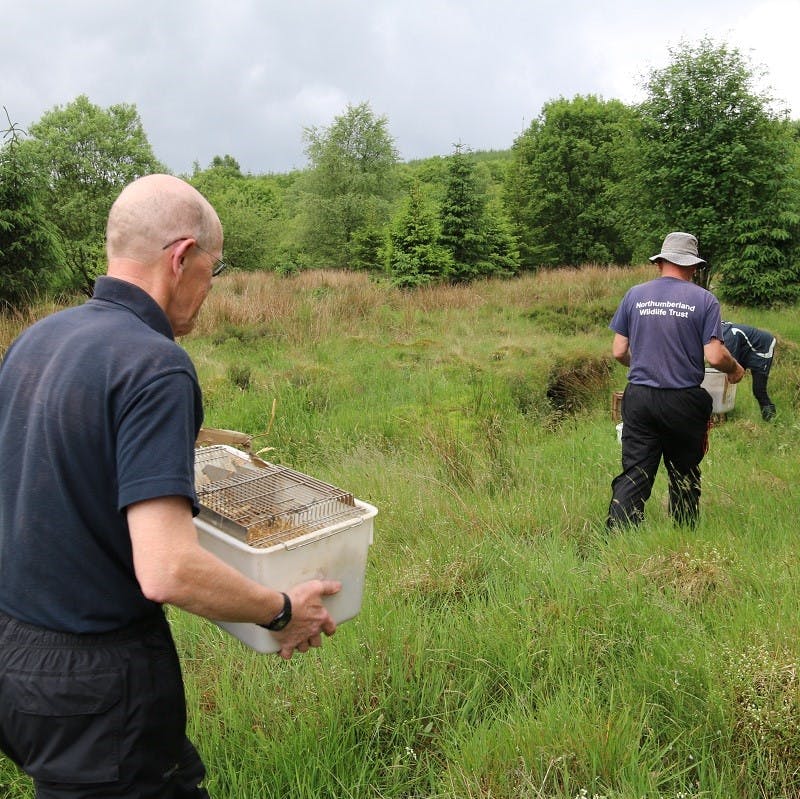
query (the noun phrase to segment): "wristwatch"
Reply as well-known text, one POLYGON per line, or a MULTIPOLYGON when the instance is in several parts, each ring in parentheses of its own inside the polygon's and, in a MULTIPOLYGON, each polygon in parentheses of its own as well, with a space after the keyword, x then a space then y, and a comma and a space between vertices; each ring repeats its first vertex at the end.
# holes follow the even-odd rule
POLYGON ((283 630, 290 622, 292 617, 292 606, 290 598, 285 592, 281 592, 284 601, 282 610, 268 623, 258 625, 268 630, 275 632, 283 630))

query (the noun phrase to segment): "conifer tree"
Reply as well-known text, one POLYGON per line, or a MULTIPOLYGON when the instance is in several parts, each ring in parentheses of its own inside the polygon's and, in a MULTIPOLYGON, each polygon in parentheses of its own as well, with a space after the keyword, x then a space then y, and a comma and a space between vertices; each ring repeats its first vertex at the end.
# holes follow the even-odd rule
POLYGON ((451 279, 456 282, 466 282, 489 272, 486 255, 487 251, 484 229, 485 196, 479 189, 475 172, 475 165, 462 150, 462 145, 458 144, 449 159, 445 195, 441 209, 441 242, 452 254, 454 267, 451 279))
POLYGON ((502 211, 498 206, 489 211, 488 197, 478 178, 475 162, 462 149, 462 145, 458 144, 449 159, 444 198, 441 207, 441 230, 440 243, 452 254, 453 268, 450 279, 454 282, 468 282, 481 277, 508 275, 517 271, 519 264, 518 248, 502 211))
POLYGON ((2 131, 3 143, 0 149, 0 305, 18 307, 47 285, 49 278, 56 271, 58 247, 54 228, 47 220, 38 192, 37 173, 20 145, 25 132, 11 121, 7 111, 8 127, 2 131))
POLYGON ((449 279, 453 265, 451 254, 439 242, 439 226, 436 213, 426 199, 420 181, 414 181, 410 188, 408 196, 391 229, 388 251, 388 269, 391 282, 400 287, 411 288, 449 279))

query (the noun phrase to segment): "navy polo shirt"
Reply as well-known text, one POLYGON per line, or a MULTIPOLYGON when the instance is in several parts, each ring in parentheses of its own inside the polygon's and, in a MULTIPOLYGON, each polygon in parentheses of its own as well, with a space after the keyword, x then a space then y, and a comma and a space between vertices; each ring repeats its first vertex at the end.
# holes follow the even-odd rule
POLYGON ((194 484, 194 444, 202 422, 202 398, 196 372, 186 352, 175 341, 166 314, 148 294, 133 284, 105 276, 98 279, 93 297, 81 306, 61 311, 30 326, 9 348, 0 367, 0 610, 16 619, 50 629, 76 633, 99 633, 122 627, 155 613, 159 606, 144 597, 135 576, 125 510, 131 503, 173 494, 187 497, 198 512, 194 484))

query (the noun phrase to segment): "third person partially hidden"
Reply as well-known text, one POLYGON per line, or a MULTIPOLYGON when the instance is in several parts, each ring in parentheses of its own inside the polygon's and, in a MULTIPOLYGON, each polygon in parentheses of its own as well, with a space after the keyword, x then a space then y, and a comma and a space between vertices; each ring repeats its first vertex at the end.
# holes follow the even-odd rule
POLYGON ((722 321, 722 330, 724 343, 733 356, 745 369, 750 371, 752 376, 752 393, 759 405, 763 421, 770 421, 775 417, 776 407, 768 393, 768 381, 774 358, 776 339, 772 333, 746 324, 722 321))

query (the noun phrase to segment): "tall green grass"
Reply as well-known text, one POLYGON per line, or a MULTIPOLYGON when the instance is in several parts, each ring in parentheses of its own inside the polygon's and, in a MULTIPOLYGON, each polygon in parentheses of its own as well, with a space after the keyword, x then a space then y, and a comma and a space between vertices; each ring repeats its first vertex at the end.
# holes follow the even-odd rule
MULTIPOLYGON (((378 507, 362 610, 320 649, 287 662, 254 653, 211 623, 172 609, 169 614, 183 659, 191 730, 209 768, 208 787, 213 797, 478 798, 800 797, 800 696, 797 631, 800 573, 797 554, 798 452, 797 308, 758 313, 725 308, 726 316, 770 328, 781 342, 770 386, 780 414, 770 426, 761 422, 748 378, 738 387, 736 410, 714 428, 703 470, 702 518, 696 532, 673 528, 666 511, 666 479, 660 473, 641 528, 608 536, 602 524, 620 454, 610 410, 611 391, 624 387, 625 370, 607 361, 611 336, 606 324, 625 288, 652 275, 652 271, 588 268, 460 287, 440 287, 407 294, 372 283, 362 274, 319 272, 283 279, 265 275, 233 275, 215 285, 197 332, 184 342, 197 364, 206 397, 207 425, 247 431, 267 458, 343 487, 378 507), (563 376, 576 401, 565 407, 548 400, 549 381, 563 376)), ((27 797, 32 793, 7 762, 0 762, 0 796, 27 797)))

